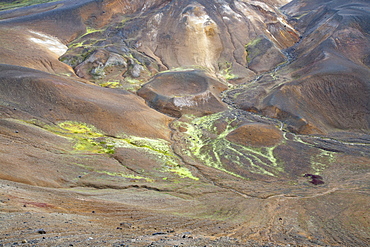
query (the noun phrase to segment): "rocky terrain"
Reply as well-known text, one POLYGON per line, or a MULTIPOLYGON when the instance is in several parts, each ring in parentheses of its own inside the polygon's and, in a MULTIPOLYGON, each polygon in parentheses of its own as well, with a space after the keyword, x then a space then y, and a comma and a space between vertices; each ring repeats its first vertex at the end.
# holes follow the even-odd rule
POLYGON ((0 5, 0 246, 370 246, 370 2, 363 0, 134 0, 64 0, 60 1, 40 0, 24 1, 4 0, 0 5))

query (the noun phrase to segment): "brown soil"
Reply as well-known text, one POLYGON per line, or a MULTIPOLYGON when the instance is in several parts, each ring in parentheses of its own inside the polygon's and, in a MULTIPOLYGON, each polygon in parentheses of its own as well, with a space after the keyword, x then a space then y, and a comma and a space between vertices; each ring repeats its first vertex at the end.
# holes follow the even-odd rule
POLYGON ((370 73, 369 4, 363 1, 334 0, 330 1, 294 0, 235 1, 195 0, 170 1, 166 0, 137 1, 115 0, 64 0, 0 12, 0 246, 369 246, 370 212, 369 186, 370 142, 369 77, 370 73))

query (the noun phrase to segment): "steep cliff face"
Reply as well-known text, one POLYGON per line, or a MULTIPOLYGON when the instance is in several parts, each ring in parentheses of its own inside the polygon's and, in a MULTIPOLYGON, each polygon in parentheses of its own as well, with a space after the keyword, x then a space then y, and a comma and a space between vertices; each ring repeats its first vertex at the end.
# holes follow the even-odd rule
POLYGON ((370 92, 370 4, 366 1, 310 0, 106 0, 20 1, 6 0, 0 5, 0 64, 0 245, 29 244, 33 245, 158 246, 288 246, 368 246, 369 232, 370 92))

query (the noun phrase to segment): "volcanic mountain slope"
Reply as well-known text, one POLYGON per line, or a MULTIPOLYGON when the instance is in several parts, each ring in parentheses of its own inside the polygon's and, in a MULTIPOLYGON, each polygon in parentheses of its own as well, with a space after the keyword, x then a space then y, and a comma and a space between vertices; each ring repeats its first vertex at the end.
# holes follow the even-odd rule
POLYGON ((293 1, 281 9, 289 16, 289 23, 297 28, 302 37, 298 43, 286 50, 291 58, 290 63, 279 69, 263 75, 244 89, 237 90, 229 94, 234 102, 242 109, 257 111, 270 117, 278 118, 286 122, 293 131, 300 133, 329 133, 344 130, 350 130, 368 133, 370 124, 369 111, 369 65, 367 61, 369 54, 369 3, 362 1, 328 1, 324 4, 313 4, 309 1, 293 1))
POLYGON ((369 196, 370 141, 369 60, 370 52, 369 27, 370 5, 366 1, 246 0, 161 0, 141 1, 111 0, 15 1, 9 0, 0 5, 0 79, 0 244, 5 246, 22 245, 55 246, 127 246, 205 246, 368 246, 370 241, 369 196))

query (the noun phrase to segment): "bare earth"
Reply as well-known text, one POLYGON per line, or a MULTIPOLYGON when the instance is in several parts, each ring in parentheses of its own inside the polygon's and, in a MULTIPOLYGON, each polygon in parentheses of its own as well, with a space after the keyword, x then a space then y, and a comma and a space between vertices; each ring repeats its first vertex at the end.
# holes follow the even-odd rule
POLYGON ((8 0, 0 4, 0 246, 365 246, 370 246, 370 5, 367 1, 272 0, 152 0, 148 1, 106 0, 18 1, 8 0))

